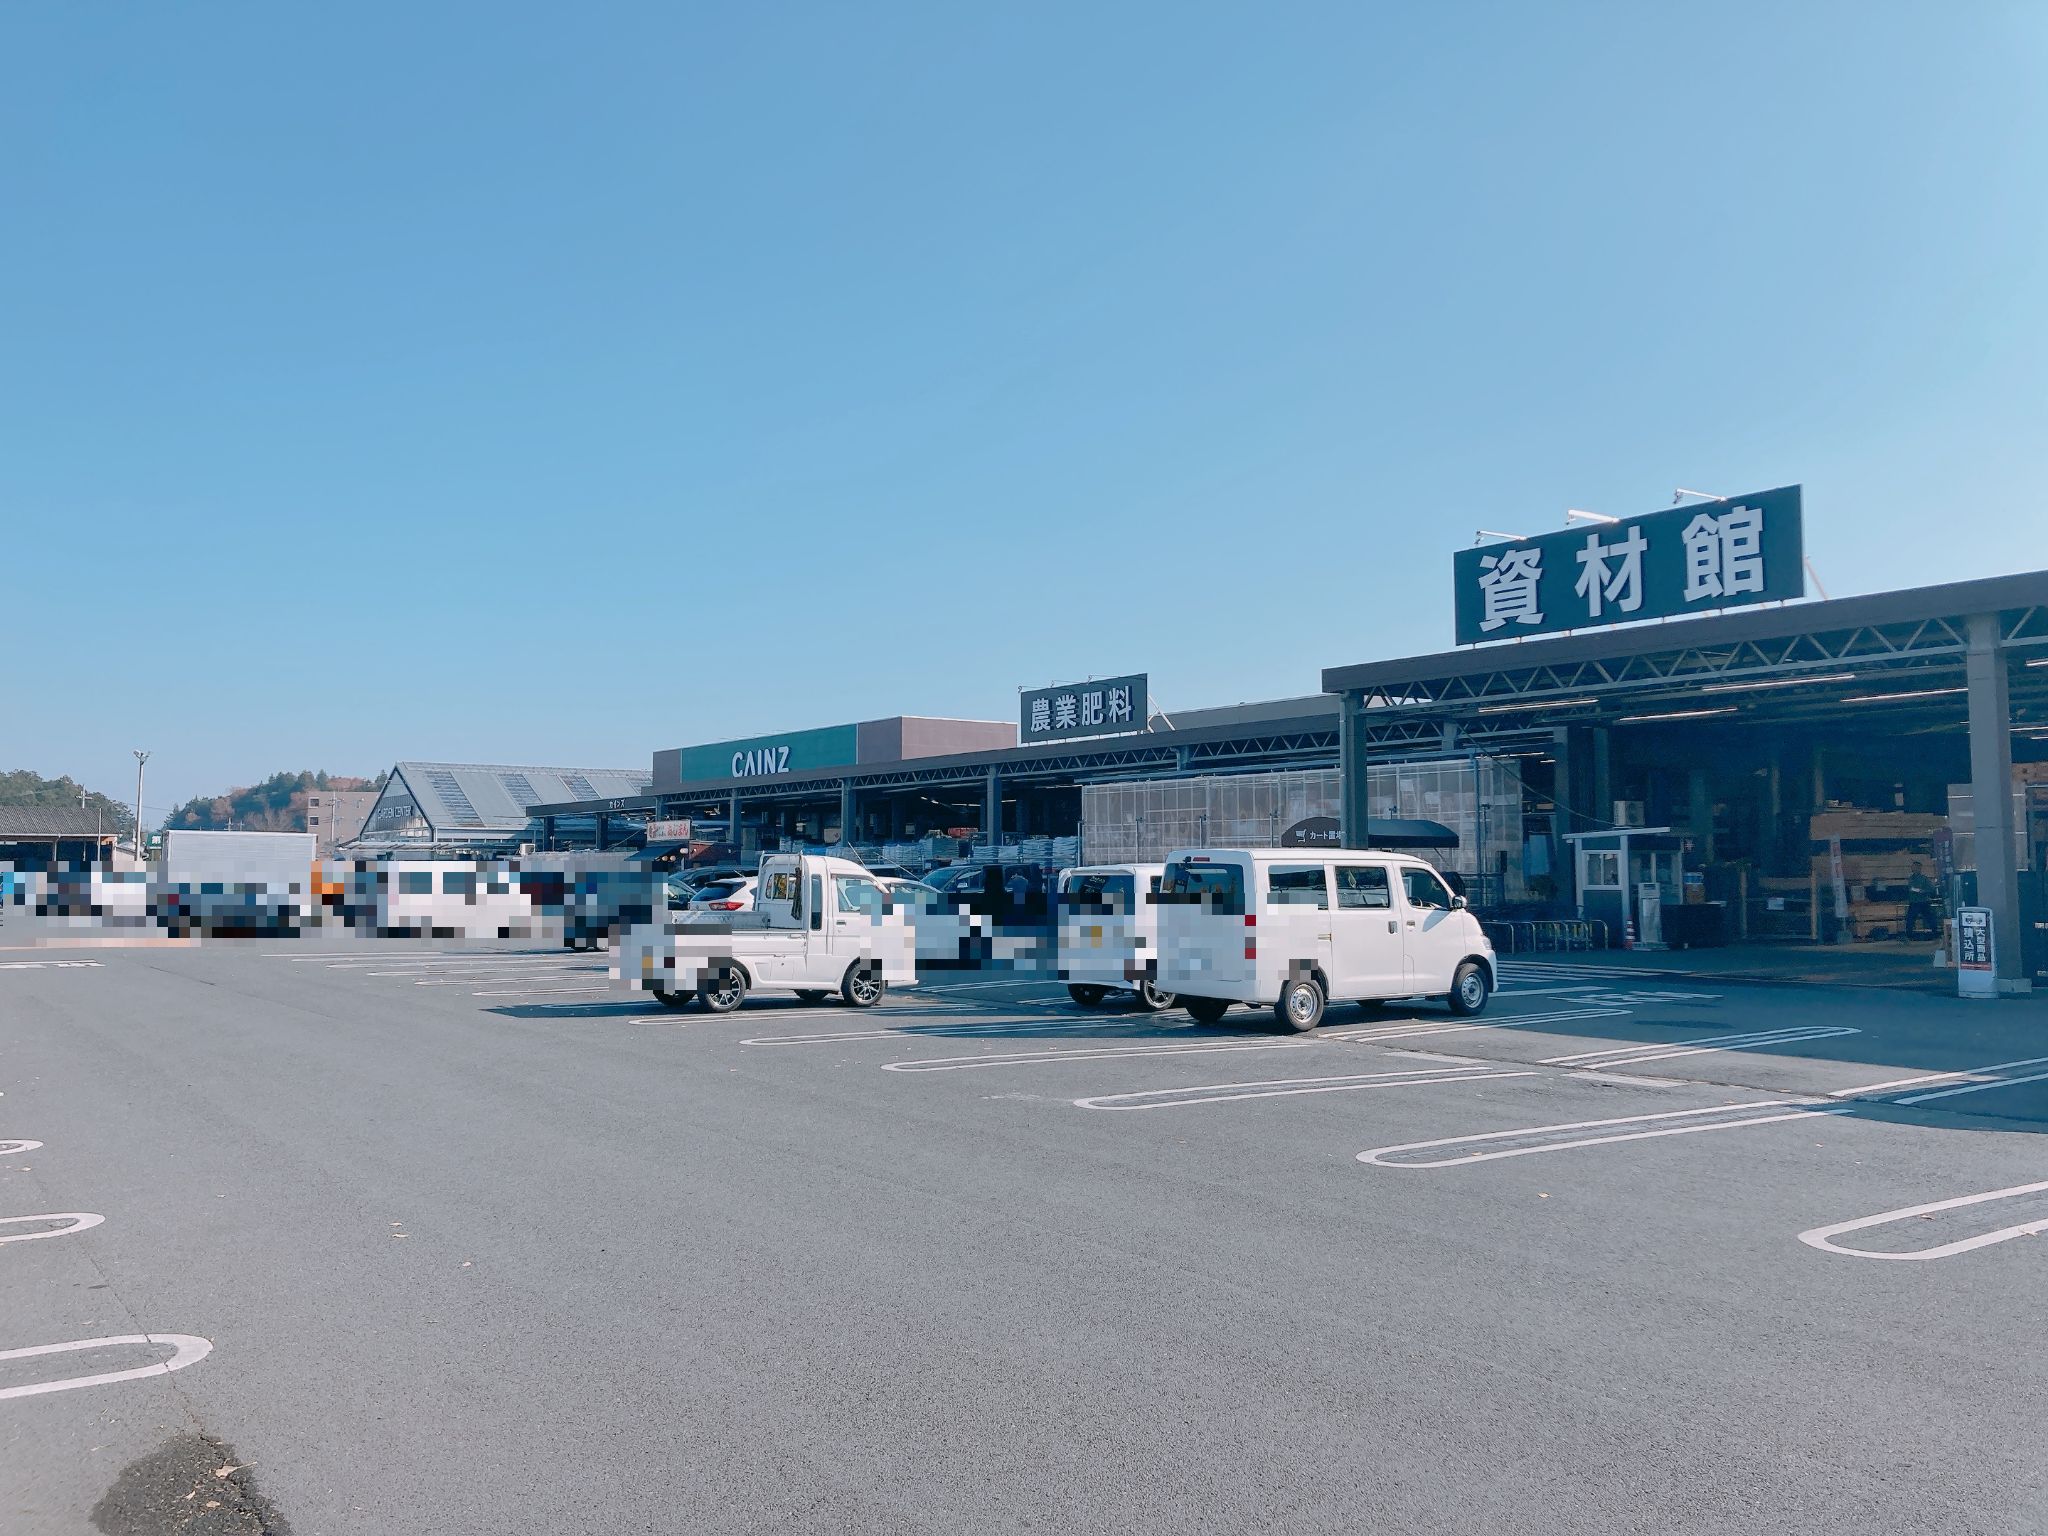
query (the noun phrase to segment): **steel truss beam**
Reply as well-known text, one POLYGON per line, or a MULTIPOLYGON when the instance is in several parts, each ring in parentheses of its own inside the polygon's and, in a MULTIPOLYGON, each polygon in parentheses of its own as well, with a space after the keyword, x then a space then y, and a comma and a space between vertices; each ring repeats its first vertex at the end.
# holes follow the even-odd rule
MULTIPOLYGON (((1516 668, 1509 654, 1492 671, 1454 676, 1417 676, 1404 682, 1378 685, 1364 694, 1369 708, 1407 713, 1456 711, 1460 705, 1526 701, 1533 705, 1564 696, 1604 696, 1684 683, 1787 680, 1855 665, 1897 667, 1960 662, 1968 645, 1961 617, 1878 625, 1709 647, 1686 645, 1663 652, 1516 668)), ((2003 615, 2004 642, 2017 649, 2048 645, 2048 609, 2036 607, 2003 615)))

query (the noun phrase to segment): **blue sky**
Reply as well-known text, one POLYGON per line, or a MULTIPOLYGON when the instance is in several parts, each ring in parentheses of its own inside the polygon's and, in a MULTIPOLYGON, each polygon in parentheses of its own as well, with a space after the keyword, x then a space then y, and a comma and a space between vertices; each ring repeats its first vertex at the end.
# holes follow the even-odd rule
POLYGON ((657 747, 904 712, 1010 718, 1018 684, 1143 669, 1167 709, 1315 691, 1320 667, 1449 647, 1452 554, 1479 526, 1544 531, 1571 505, 1624 515, 1664 506, 1676 484, 1726 492, 1805 484, 1808 551, 1835 595, 2048 566, 2047 10, 2034 4, 1718 6, 1202 6, 1128 6, 10 7, 0 12, 0 765, 70 773, 119 796, 148 746, 152 809, 288 767, 373 772, 400 757, 637 766, 657 747))

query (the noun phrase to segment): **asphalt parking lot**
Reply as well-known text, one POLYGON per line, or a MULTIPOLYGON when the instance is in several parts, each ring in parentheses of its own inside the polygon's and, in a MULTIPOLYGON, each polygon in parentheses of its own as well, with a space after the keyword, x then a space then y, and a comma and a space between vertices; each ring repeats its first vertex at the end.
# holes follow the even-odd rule
POLYGON ((1530 960, 1478 1021, 1429 1005, 1337 1009, 1314 1037, 1279 1036, 1250 1011, 1198 1029, 1181 1013, 1081 1012, 1045 981, 955 977, 860 1011, 759 995, 724 1019, 609 993, 601 958, 544 951, 443 951, 368 943, 0 955, 0 1485, 9 1532, 377 1532, 2040 1531, 2048 1521, 2039 1331, 2048 1267, 2048 1008, 1851 988, 1780 987, 1530 960))

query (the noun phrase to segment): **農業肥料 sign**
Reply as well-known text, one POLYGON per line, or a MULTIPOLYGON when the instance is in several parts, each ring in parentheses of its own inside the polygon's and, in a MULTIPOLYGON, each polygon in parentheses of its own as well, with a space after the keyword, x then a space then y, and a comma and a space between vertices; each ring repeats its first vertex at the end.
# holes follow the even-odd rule
POLYGON ((1457 552, 1454 558, 1456 642, 1468 644, 1675 616, 1804 596, 1801 488, 1792 486, 1725 500, 1697 503, 1626 520, 1457 552))
POLYGON ((1019 738, 1021 745, 1078 737, 1145 730, 1148 719, 1147 674, 1137 674, 1030 690, 1020 693, 1019 738))

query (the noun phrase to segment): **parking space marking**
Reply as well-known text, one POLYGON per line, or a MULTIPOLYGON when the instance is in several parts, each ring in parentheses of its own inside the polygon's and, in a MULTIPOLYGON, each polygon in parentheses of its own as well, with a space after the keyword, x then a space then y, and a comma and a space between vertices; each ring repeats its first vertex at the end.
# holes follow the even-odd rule
POLYGON ((2048 1057, 2021 1059, 1950 1071, 1923 1074, 1833 1091, 1829 1096, 1837 1098, 1861 1097, 1881 1094, 1890 1090, 1930 1083, 1960 1083, 1961 1086, 1936 1093, 1895 1098, 1895 1103, 1910 1103, 1955 1092, 1970 1092, 1999 1087, 2014 1083, 2037 1080, 2040 1074, 2017 1078, 1982 1076, 2016 1068, 2048 1065, 2048 1057))
POLYGON ((1466 1023, 1438 1022, 1427 1019, 1416 1019, 1397 1023, 1321 1031, 1321 1038, 1369 1043, 1449 1033, 1531 1027, 1544 1024, 1626 1016, 1630 1009, 1591 1008, 1567 1010, 1525 1015, 1511 1015, 1491 1020, 1466 1023))
MULTIPOLYGON (((1034 1019, 973 1025, 935 1024, 840 1032, 823 1032, 751 1038, 738 1042, 744 1045, 775 1046, 799 1044, 825 1044, 927 1038, 976 1038, 1001 1035, 1042 1033, 1045 1028, 1044 1022, 1034 1019)), ((1129 1027, 1121 1021, 1106 1020, 1099 1022, 1077 1021, 1071 1028, 1085 1030, 1104 1030, 1129 1027)))
POLYGON ((1251 1051, 1310 1048, 1319 1043, 1314 1038, 1249 1040, 1240 1043, 1168 1044, 1146 1044, 1121 1047, 1084 1047, 1017 1053, 934 1058, 883 1064, 882 1070, 897 1072, 938 1072, 993 1067, 1055 1065, 1064 1061, 1087 1061, 1251 1051))
POLYGON ((10 1156, 20 1153, 37 1150, 45 1144, 37 1140, 8 1140, 0 1139, 0 1156, 10 1156))
POLYGON ((73 1390, 96 1385, 170 1374, 199 1362, 213 1350, 211 1341, 197 1336, 170 1333, 110 1336, 0 1351, 1 1361, 127 1345, 171 1345, 175 1351, 170 1358, 140 1368, 87 1375, 0 1389, 0 1400, 73 1390))
POLYGON ((1798 1236, 1801 1243, 1825 1252, 1863 1259, 1910 1261, 1940 1259, 2048 1230, 2048 1218, 2027 1222, 1922 1249, 1889 1252, 1854 1248, 1835 1243, 1832 1239, 1848 1233, 1934 1215, 1938 1213, 2048 1190, 2048 1180, 1988 1192, 1913 1206, 1803 1231, 1798 1236))
POLYGON ((0 1217, 0 1226, 50 1221, 70 1222, 67 1226, 10 1235, 0 1235, 0 1244, 27 1241, 64 1235, 92 1228, 104 1222, 105 1216, 96 1213, 67 1212, 13 1217, 0 1217))
POLYGON ((1680 1002, 1721 1001, 1723 995, 1696 992, 1653 989, 1619 989, 1587 985, 1535 989, 1513 989, 1510 995, 1519 996, 1545 995, 1592 1004, 1619 1006, 1641 1006, 1680 1002))
POLYGON ((612 988, 607 985, 583 985, 567 987, 535 987, 472 991, 469 995, 476 997, 506 997, 562 995, 601 996, 611 992, 612 988))
POLYGON ((1686 973, 1663 969, 1582 964, 1517 961, 1511 959, 1496 959, 1496 972, 1504 988, 1511 983, 1518 985, 1524 982, 1575 981, 1596 984, 1618 978, 1634 978, 1675 980, 1686 979, 1686 973))
POLYGON ((265 958, 300 964, 331 964, 341 961, 355 962, 426 958, 459 952, 410 950, 359 954, 339 948, 318 953, 299 955, 287 955, 270 952, 264 954, 265 958))
POLYGON ((1778 1099, 1678 1111, 1528 1127, 1381 1147, 1356 1154, 1359 1162, 1393 1168, 1439 1168, 1600 1145, 1732 1129, 1818 1115, 1838 1115, 1852 1112, 1853 1107, 1803 1099, 1778 1099), (1448 1148, 1468 1149, 1455 1155, 1397 1160, 1401 1154, 1436 1151, 1448 1148), (1568 1139, 1540 1139, 1534 1145, 1498 1148, 1489 1143, 1556 1136, 1568 1139), (1569 1136, 1577 1131, 1595 1131, 1601 1134, 1569 1136), (1761 1110, 1780 1111, 1761 1115, 1750 1113, 1761 1110), (1693 1123, 1678 1125, 1663 1123, 1682 1120, 1693 1123), (1651 1125, 1652 1129, 1618 1129, 1651 1125))
POLYGON ((1755 1051, 1812 1040, 1859 1034, 1855 1027, 1786 1027, 1786 1028, 1664 1042, 1644 1043, 1542 1059, 1542 1065, 1581 1067, 1592 1069, 1640 1065, 1694 1055, 1728 1051, 1755 1051))
POLYGON ((1414 1087, 1537 1075, 1530 1071, 1489 1071, 1483 1067, 1441 1067, 1325 1077, 1224 1083, 1176 1089, 1143 1090, 1079 1098, 1071 1101, 1076 1107, 1105 1110, 1143 1110, 1241 1102, 1248 1100, 1400 1087, 1414 1087))
POLYGON ((88 968, 99 968, 103 966, 103 962, 91 960, 38 960, 34 961, 20 961, 0 962, 0 970, 8 970, 88 968))

